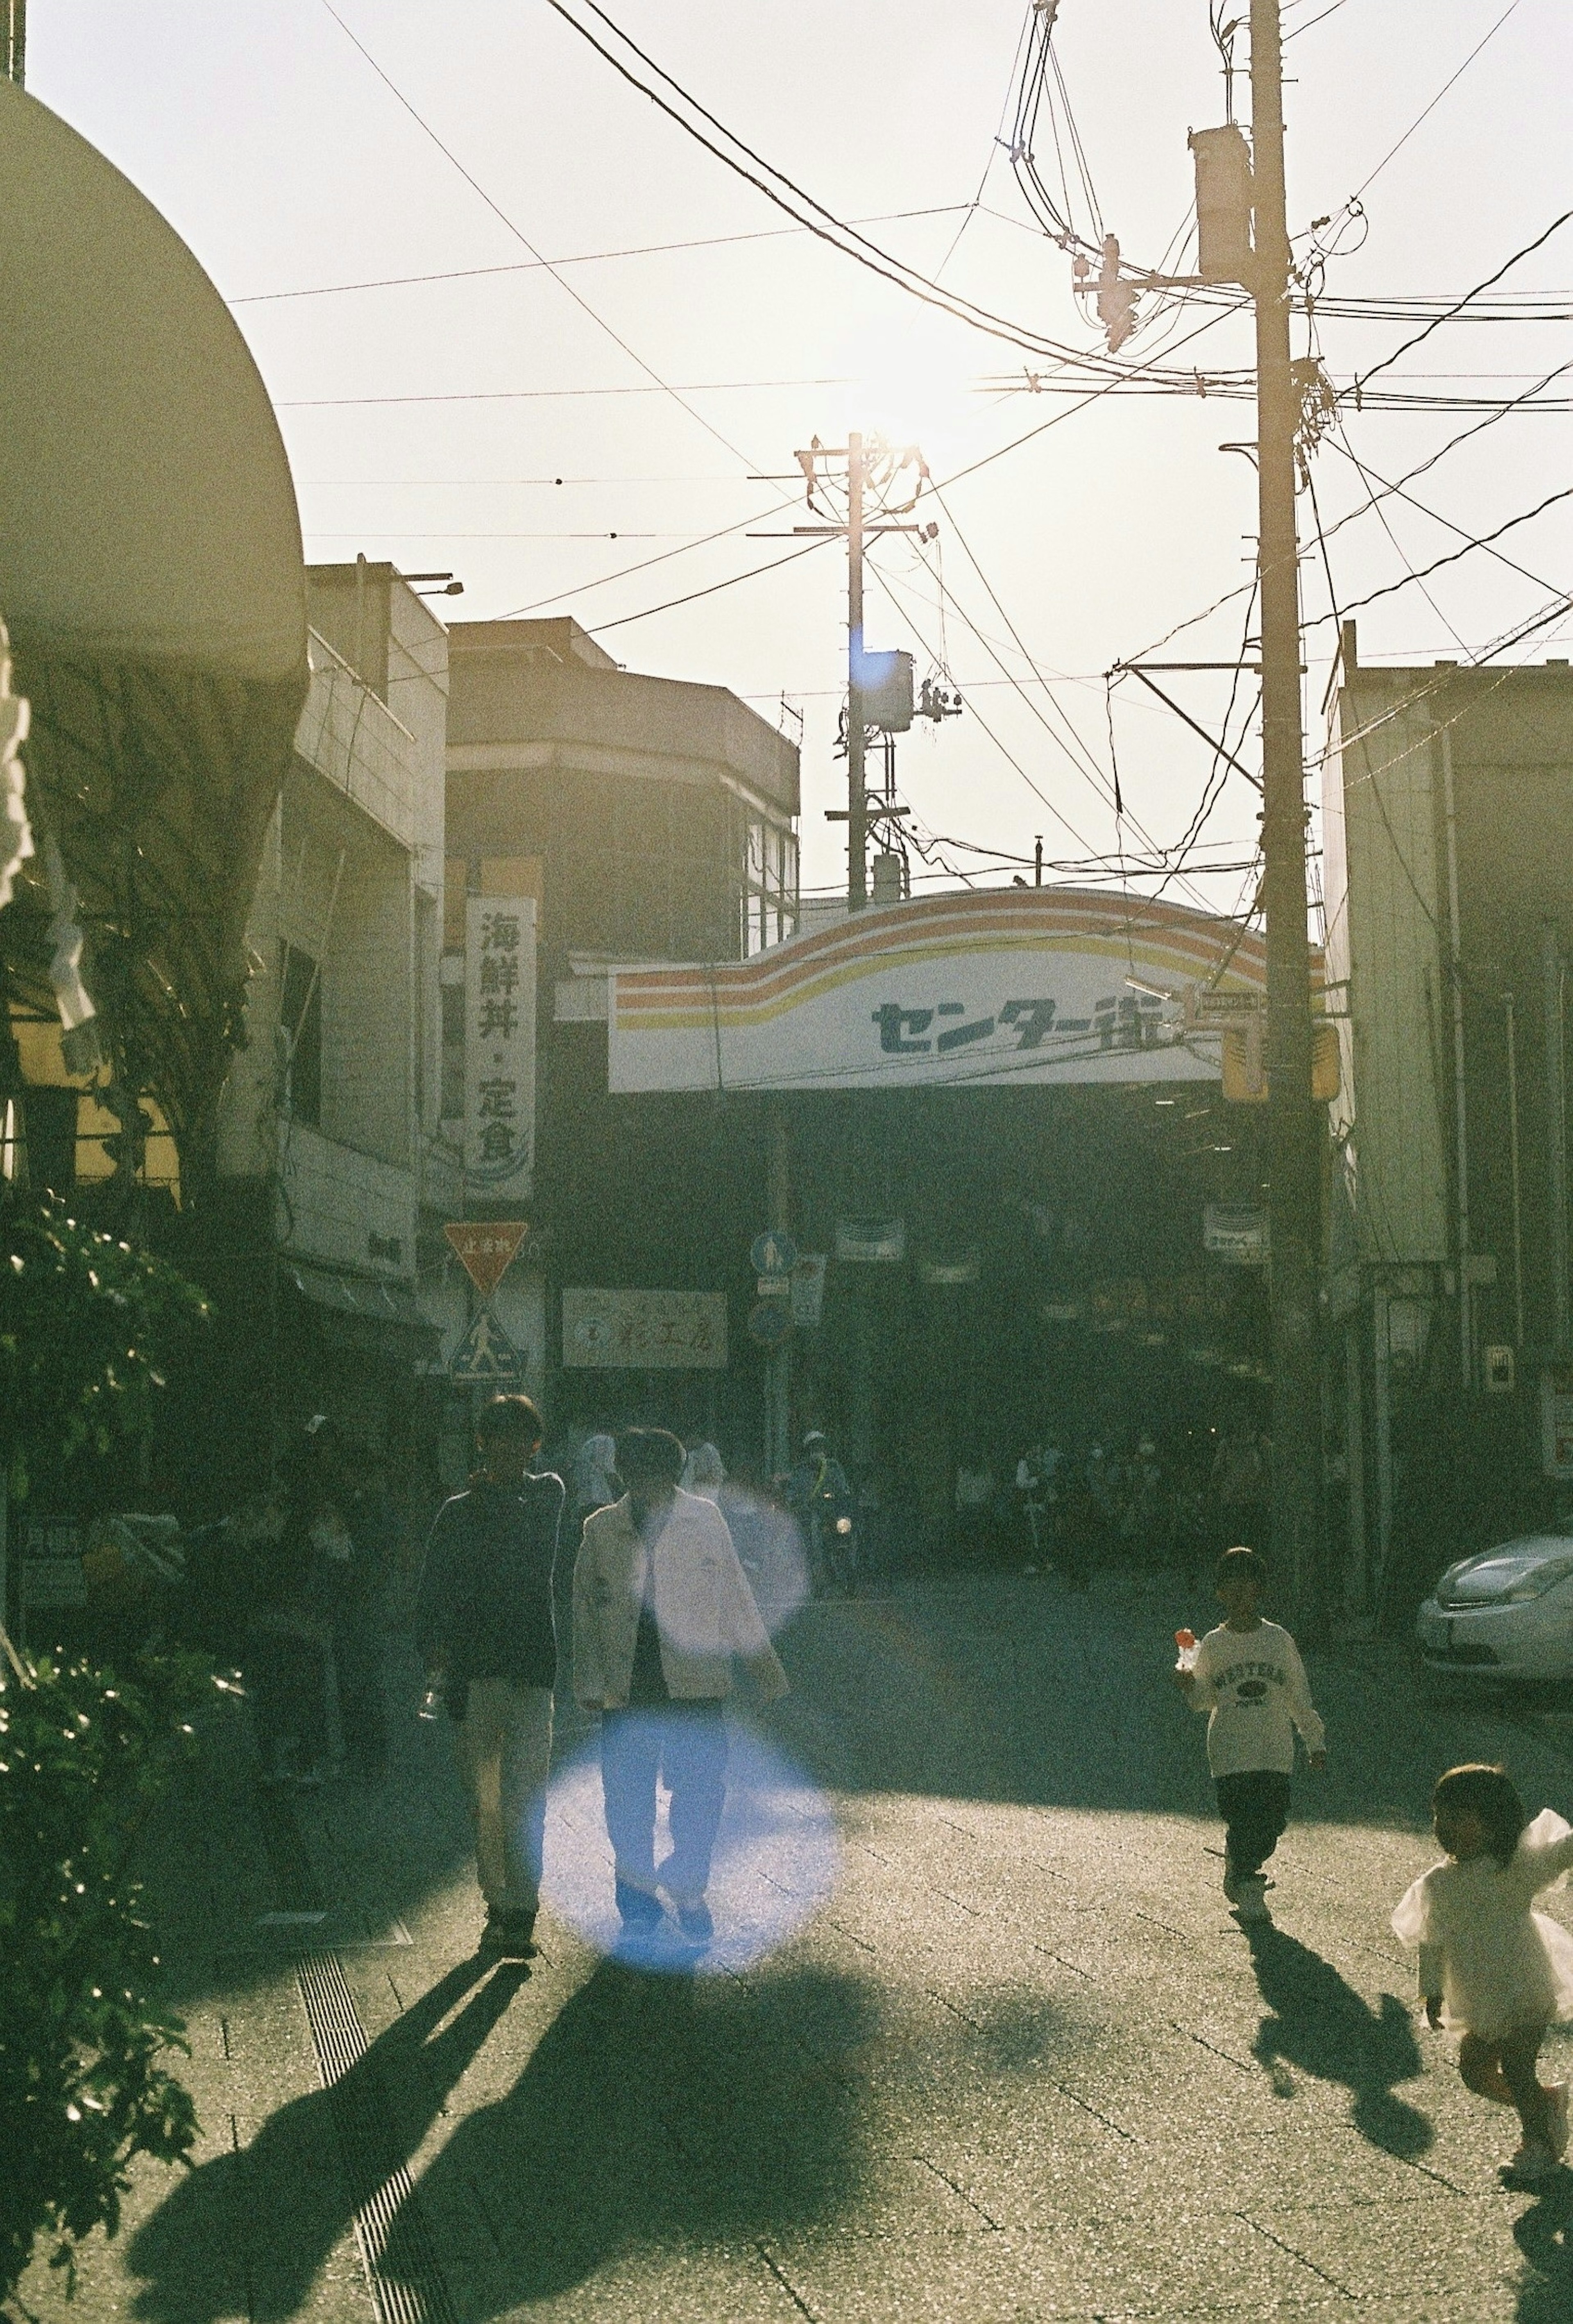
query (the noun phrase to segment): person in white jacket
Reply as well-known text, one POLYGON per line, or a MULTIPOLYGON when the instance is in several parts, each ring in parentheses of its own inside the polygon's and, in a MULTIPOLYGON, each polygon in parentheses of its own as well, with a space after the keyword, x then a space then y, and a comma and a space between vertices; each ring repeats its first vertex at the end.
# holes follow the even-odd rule
POLYGON ((724 1801, 727 1746, 723 1703, 732 1690, 732 1658, 741 1658, 765 1700, 786 1693, 787 1683, 740 1564, 726 1521, 713 1502, 678 1489, 685 1455, 680 1440, 662 1429, 633 1429, 618 1437, 616 1465, 627 1489, 623 1499, 588 1517, 575 1565, 574 1591, 574 1692, 582 1707, 602 1713, 601 1756, 605 1816, 615 1858, 615 1894, 626 1937, 637 1942, 656 1934, 663 1917, 658 1890, 666 1890, 685 1939, 704 1945, 714 1932, 705 1893, 724 1801), (672 1850, 658 1870, 654 1858, 658 1779, 669 1788, 672 1850))
POLYGON ((1264 1618, 1259 1610, 1267 1579, 1265 1562, 1249 1547, 1226 1550, 1217 1567, 1217 1593, 1228 1618, 1200 1640, 1194 1663, 1176 1669, 1176 1681, 1197 1711, 1208 1714, 1207 1754, 1226 1831, 1225 1894, 1243 1922, 1270 1920, 1263 1869, 1287 1825, 1296 1730, 1304 1741, 1311 1767, 1319 1773, 1326 1765, 1325 1734, 1295 1642, 1285 1629, 1264 1618))

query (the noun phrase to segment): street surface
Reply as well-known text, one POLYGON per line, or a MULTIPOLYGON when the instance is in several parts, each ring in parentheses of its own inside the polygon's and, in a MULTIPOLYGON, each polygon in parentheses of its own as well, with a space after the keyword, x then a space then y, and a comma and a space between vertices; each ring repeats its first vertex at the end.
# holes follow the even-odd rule
MULTIPOLYGON (((1083 1598, 1035 1577, 934 1578, 862 1603, 808 1607, 781 1641, 795 1694, 758 1724, 787 1766, 718 1887, 721 1965, 698 1975, 642 1975, 603 1960, 549 1903, 557 1893, 578 1916, 611 1881, 593 1783, 569 1775, 553 1805, 540 1958, 526 1972, 472 1960, 480 1918, 445 1733, 414 1720, 415 1672, 398 1659, 397 1772, 384 1789, 260 1807, 232 1733, 170 1818, 152 1869, 205 2134, 194 2173, 140 2171, 119 2240, 87 2246, 75 2303, 37 2266, 23 2290, 46 2324, 535 2319, 697 2324, 1356 2315, 1463 2324, 1550 2324, 1573 2315, 1573 2189, 1533 2201, 1496 2186, 1515 2126, 1458 2083, 1450 2040, 1424 2030, 1388 1911, 1435 1852, 1424 1827, 1430 1783, 1452 1760, 1504 1756, 1530 1807, 1573 1808, 1573 1765, 1541 1735, 1488 1712, 1421 1706, 1401 1661, 1307 1658, 1332 1754, 1327 1776, 1296 1778, 1296 1818, 1274 1863, 1276 1926, 1247 1938, 1225 1909, 1201 1728, 1169 1688, 1174 1627, 1211 1618, 1199 1593, 1100 1582, 1083 1598), (734 1910, 781 1941, 751 1962, 726 1941, 734 1910)), ((1573 2043, 1552 2034, 1548 2065, 1573 2070, 1573 2043)))

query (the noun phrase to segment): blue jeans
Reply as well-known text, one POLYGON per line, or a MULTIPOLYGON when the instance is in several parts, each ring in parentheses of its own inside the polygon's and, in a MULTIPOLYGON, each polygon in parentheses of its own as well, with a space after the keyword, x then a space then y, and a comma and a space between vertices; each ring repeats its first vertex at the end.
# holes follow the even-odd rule
POLYGON ((639 1917, 641 1901, 649 1913, 658 1880, 654 1858, 658 1778, 664 1779, 670 1793, 671 1852, 659 1868, 659 1882, 680 1904, 702 1900, 709 1882, 713 1854, 724 1803, 727 1742, 723 1705, 720 1700, 703 1699, 605 1711, 602 1720, 601 1758, 606 1824, 615 1856, 619 1909, 639 1917))

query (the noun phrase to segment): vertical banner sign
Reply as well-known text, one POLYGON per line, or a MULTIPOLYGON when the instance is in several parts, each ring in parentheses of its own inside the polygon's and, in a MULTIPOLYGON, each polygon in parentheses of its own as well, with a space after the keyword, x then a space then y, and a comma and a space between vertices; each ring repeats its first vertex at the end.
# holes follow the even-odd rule
POLYGON ((468 899, 466 926, 465 1171, 467 1191, 486 1200, 530 1195, 534 1147, 537 945, 536 904, 533 899, 473 897, 468 899))

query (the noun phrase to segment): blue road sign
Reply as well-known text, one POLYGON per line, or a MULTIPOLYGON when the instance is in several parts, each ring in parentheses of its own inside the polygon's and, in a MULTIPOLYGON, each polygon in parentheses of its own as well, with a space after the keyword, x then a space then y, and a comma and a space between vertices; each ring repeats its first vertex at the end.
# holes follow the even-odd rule
POLYGON ((750 1259, 754 1273, 759 1277, 789 1276, 796 1264, 798 1256, 796 1246, 786 1232, 768 1231, 755 1237, 750 1251, 750 1259))
POLYGON ((748 1319, 748 1329, 754 1341, 764 1348, 774 1348, 782 1345, 789 1336, 794 1327, 789 1301, 772 1299, 755 1305, 748 1319))
POLYGON ((453 1383, 505 1388, 516 1385, 523 1375, 522 1357, 489 1307, 483 1307, 474 1318, 450 1362, 447 1373, 453 1383))

